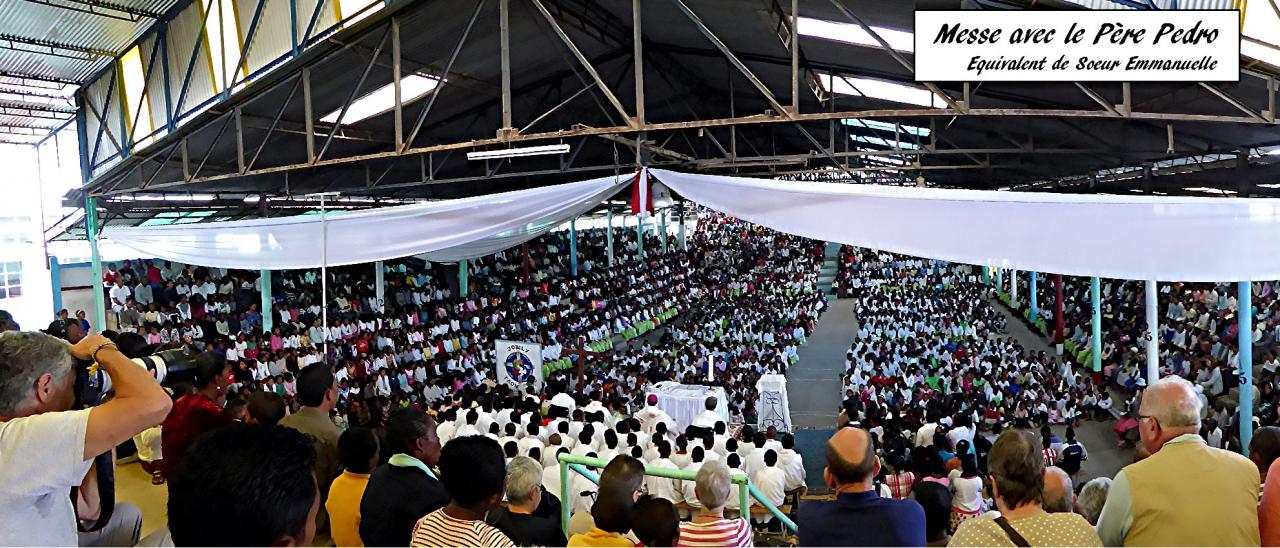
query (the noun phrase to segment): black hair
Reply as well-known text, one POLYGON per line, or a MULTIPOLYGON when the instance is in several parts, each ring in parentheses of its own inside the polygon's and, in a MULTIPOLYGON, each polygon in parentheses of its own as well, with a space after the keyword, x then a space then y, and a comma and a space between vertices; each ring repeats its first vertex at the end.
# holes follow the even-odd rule
POLYGON ((317 407, 322 404, 326 393, 334 385, 334 375, 329 365, 325 363, 315 363, 304 367, 298 375, 296 386, 297 397, 300 404, 306 407, 317 407))
POLYGON ((670 501, 664 498, 645 496, 634 505, 631 513, 632 531, 644 546, 656 547, 675 546, 679 535, 680 521, 677 509, 670 501))
POLYGON ((513 458, 518 456, 518 444, 514 441, 507 441, 503 446, 503 451, 505 458, 513 458))
POLYGON ((506 471, 505 461, 502 450, 494 440, 484 436, 465 436, 451 440, 442 449, 438 465, 442 482, 446 490, 456 503, 465 507, 472 507, 502 492, 504 486, 506 471))
POLYGON ((266 425, 276 425, 286 415, 286 404, 282 396, 275 392, 269 391, 259 391, 249 395, 247 401, 247 413, 253 418, 256 423, 266 425))
POLYGON ((412 453, 415 449, 417 440, 427 434, 431 419, 426 413, 419 409, 411 407, 393 411, 387 419, 385 427, 385 434, 388 444, 388 448, 392 454, 399 453, 412 453))
POLYGON ((795 441, 794 436, 789 433, 785 433, 781 439, 781 444, 784 449, 794 449, 795 441))
POLYGON ((313 470, 316 457, 311 439, 297 431, 283 427, 235 423, 202 435, 190 448, 169 481, 168 524, 175 546, 266 546, 290 536, 299 543, 309 540, 304 537, 312 507, 317 504, 319 493, 313 470))
POLYGON ((726 465, 730 468, 739 468, 741 465, 741 457, 736 453, 730 453, 726 458, 726 465))
POLYGON ((764 458, 764 463, 768 466, 772 466, 776 465, 778 461, 778 455, 774 450, 770 449, 765 451, 764 458))
POLYGON ((345 470, 358 474, 367 474, 371 472, 371 462, 375 461, 379 453, 379 438, 371 429, 360 427, 352 427, 340 435, 338 442, 338 450, 339 456, 345 470))
POLYGON ((705 457, 704 449, 698 445, 691 450, 690 455, 692 462, 699 463, 703 461, 705 457))
POLYGON ((225 359, 218 356, 210 352, 206 352, 197 355, 194 360, 195 366, 195 370, 192 382, 196 389, 202 389, 208 387, 211 382, 226 370, 226 366, 225 359))

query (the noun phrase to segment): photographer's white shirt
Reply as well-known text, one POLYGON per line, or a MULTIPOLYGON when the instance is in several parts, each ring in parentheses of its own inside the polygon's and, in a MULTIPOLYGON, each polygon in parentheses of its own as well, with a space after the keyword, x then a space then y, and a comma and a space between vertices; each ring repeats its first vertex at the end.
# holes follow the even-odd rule
POLYGON ((83 459, 85 438, 90 409, 47 413, 0 422, 0 509, 0 545, 61 546, 74 546, 78 544, 75 513, 69 496, 71 488, 80 484, 93 461, 83 459))

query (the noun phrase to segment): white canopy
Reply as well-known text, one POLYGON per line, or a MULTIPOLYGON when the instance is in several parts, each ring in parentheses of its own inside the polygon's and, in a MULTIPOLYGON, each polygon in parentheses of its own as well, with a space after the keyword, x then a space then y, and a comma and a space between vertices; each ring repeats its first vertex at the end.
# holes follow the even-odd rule
MULTIPOLYGON (((488 255, 527 241, 595 207, 634 179, 633 173, 566 184, 459 199, 327 214, 327 266, 346 265, 417 255, 433 261, 448 262, 488 255)), ((253 269, 289 269, 321 267, 321 220, 318 214, 237 221, 143 227, 107 227, 103 236, 148 256, 213 267, 253 269)))
POLYGON ((1092 195, 959 190, 785 181, 688 174, 656 169, 650 172, 672 189, 691 201, 770 228, 806 237, 948 261, 1069 275, 1166 281, 1234 281, 1280 279, 1280 200, 1262 199, 1092 195))
MULTIPOLYGON (((805 237, 955 262, 1073 275, 1168 281, 1228 281, 1280 279, 1280 200, 1256 199, 1127 196, 978 191, 766 180, 649 170, 657 179, 689 200, 758 224, 805 237)), ((515 246, 594 208, 633 180, 633 173, 579 182, 476 197, 327 215, 328 265, 344 265, 416 255, 441 263, 483 256, 515 246)), ((149 256, 207 266, 254 269, 295 269, 321 266, 319 216, 302 216, 213 223, 106 229, 104 236, 149 256)))

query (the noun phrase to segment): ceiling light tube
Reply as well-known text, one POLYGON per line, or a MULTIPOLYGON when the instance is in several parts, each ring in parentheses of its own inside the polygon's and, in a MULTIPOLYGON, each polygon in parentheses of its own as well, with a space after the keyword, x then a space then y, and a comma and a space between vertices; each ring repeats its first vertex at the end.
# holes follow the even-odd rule
POLYGON ((563 144, 548 145, 510 149, 504 149, 468 152, 467 157, 470 161, 530 156, 556 154, 563 154, 570 151, 570 145, 561 143, 563 144))

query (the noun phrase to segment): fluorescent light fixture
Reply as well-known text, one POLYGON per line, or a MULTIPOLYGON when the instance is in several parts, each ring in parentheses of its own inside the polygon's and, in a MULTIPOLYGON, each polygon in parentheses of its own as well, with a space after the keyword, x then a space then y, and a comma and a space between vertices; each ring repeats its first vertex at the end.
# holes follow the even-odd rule
POLYGON ((906 161, 900 158, 892 156, 862 156, 863 160, 884 165, 903 166, 907 165, 906 161))
MULTIPOLYGON (((360 97, 352 102, 343 120, 344 126, 392 111, 395 107, 394 90, 394 83, 389 83, 360 97)), ((402 105, 414 101, 434 89, 440 83, 437 79, 416 74, 411 74, 401 77, 401 91, 402 105)), ((322 117, 319 121, 331 124, 335 124, 342 109, 338 109, 322 117)))
POLYGON ((919 149, 920 145, 913 143, 900 141, 872 136, 852 135, 851 138, 856 142, 884 146, 893 149, 908 149, 912 150, 919 149))
POLYGON ((1256 186, 1263 188, 1271 189, 1275 189, 1280 188, 1280 183, 1266 183, 1262 184, 1257 184, 1256 186))
POLYGON ((472 161, 479 160, 519 157, 556 154, 561 154, 569 152, 571 145, 565 144, 549 145, 520 148, 467 152, 467 158, 472 161))
POLYGON ((1182 190, 1188 191, 1215 194, 1236 195, 1238 192, 1224 189, 1204 187, 1187 187, 1182 190))
POLYGON ((837 76, 833 77, 829 74, 818 74, 823 86, 834 93, 853 96, 864 96, 869 98, 933 108, 940 108, 945 106, 945 102, 930 91, 919 87, 881 80, 852 76, 837 76))
MULTIPOLYGON (((799 17, 797 23, 799 35, 813 37, 855 45, 882 49, 880 43, 869 33, 857 24, 840 23, 804 17, 799 17)), ((881 27, 871 26, 872 30, 887 42, 892 49, 903 52, 912 53, 914 46, 913 32, 892 29, 881 27)))

